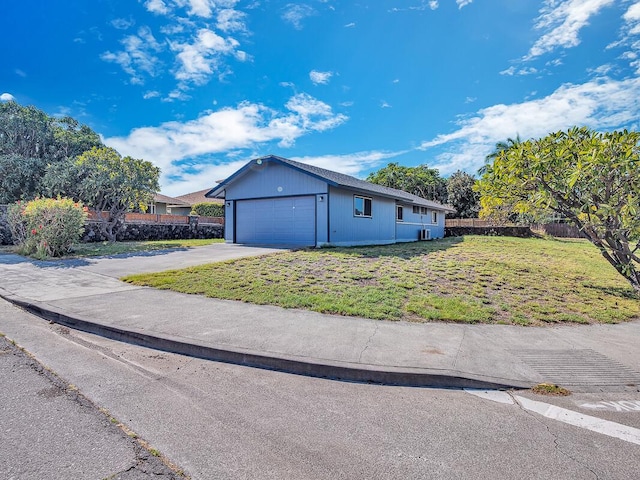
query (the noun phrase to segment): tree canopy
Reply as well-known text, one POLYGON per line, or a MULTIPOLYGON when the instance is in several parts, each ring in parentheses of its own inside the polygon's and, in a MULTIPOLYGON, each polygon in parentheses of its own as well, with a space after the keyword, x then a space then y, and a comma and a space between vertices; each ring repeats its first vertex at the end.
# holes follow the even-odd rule
POLYGON ((390 163, 385 167, 377 171, 370 174, 367 178, 369 182, 408 192, 426 199, 446 202, 447 197, 446 180, 441 177, 437 169, 430 168, 426 165, 422 165, 415 167, 410 167, 402 166, 397 163, 390 163))
POLYGON ((81 125, 71 117, 53 117, 32 106, 22 106, 13 101, 0 104, 0 203, 9 203, 22 199, 28 200, 47 193, 46 178, 48 169, 56 170, 58 164, 76 156, 93 147, 102 145, 100 137, 86 125, 81 125))
POLYGON ((148 204, 152 202, 153 196, 159 189, 159 182, 160 170, 150 162, 133 158, 128 156, 123 158, 115 149, 106 147, 95 147, 83 153, 69 166, 71 171, 66 173, 67 178, 76 178, 76 194, 77 198, 96 210, 100 214, 101 230, 110 241, 115 241, 117 232, 123 223, 125 214, 135 208, 145 209, 148 204))
POLYGON ((447 179, 447 191, 448 203, 457 210, 452 216, 452 218, 477 218, 480 210, 480 195, 474 188, 476 183, 476 179, 465 172, 458 170, 447 179))
POLYGON ((479 182, 478 189, 481 195, 482 216, 489 216, 506 208, 522 213, 549 209, 572 222, 597 247, 605 259, 640 293, 640 157, 640 132, 618 131, 601 133, 585 128, 577 128, 553 133, 543 138, 519 143, 499 152, 479 182))

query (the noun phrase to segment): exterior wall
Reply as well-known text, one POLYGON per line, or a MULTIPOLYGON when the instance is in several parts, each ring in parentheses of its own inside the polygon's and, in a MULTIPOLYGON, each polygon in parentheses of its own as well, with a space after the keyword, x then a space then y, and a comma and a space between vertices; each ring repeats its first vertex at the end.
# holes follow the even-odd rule
POLYGON ((316 196, 316 246, 328 243, 329 212, 330 200, 329 195, 321 194, 316 196))
POLYGON ((149 212, 149 213, 160 214, 167 214, 167 204, 165 203, 155 203, 155 207, 153 212, 149 212))
MULTIPOLYGON (((383 244, 395 242, 395 200, 387 198, 364 194, 361 195, 372 199, 371 212, 371 217, 354 217, 354 192, 349 190, 331 187, 329 202, 329 233, 328 244, 338 246, 383 244)), ((324 245, 320 241, 318 246, 324 245)))
POLYGON ((323 181, 284 165, 267 161, 260 165, 252 164, 249 171, 245 172, 241 178, 227 186, 225 192, 226 201, 232 200, 292 196, 323 194, 327 194, 327 184, 323 181))
POLYGON ((170 213, 173 215, 179 215, 186 216, 190 215, 191 209, 191 207, 170 207, 170 213))
POLYGON ((396 238, 398 242, 415 241, 419 239, 419 232, 423 229, 429 230, 432 239, 444 237, 444 227, 445 213, 441 211, 437 211, 437 224, 432 224, 432 209, 428 209, 426 214, 413 213, 413 206, 409 205, 399 205, 403 207, 403 221, 396 221, 396 238))
POLYGON ((234 243, 235 216, 235 202, 231 200, 225 200, 225 222, 224 233, 225 243, 234 243))

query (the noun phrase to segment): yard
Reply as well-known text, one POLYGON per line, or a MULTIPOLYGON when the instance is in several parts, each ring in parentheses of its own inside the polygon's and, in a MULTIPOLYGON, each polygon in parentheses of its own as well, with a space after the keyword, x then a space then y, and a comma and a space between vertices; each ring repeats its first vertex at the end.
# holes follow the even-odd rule
POLYGON ((640 299, 634 297, 633 290, 601 256, 591 244, 581 240, 525 239, 506 237, 466 236, 426 242, 369 247, 314 249, 286 252, 153 274, 134 275, 123 279, 130 283, 219 298, 385 320, 399 320, 416 322, 435 321, 537 325, 560 323, 613 323, 640 318, 640 299))

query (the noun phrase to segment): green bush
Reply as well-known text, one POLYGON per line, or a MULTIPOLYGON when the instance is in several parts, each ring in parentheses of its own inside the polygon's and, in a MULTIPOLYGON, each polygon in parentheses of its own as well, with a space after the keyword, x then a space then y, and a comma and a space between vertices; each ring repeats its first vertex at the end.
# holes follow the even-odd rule
POLYGON ((224 217, 224 204, 210 203, 204 202, 192 205, 191 215, 197 215, 215 217, 224 217))
POLYGON ((56 199, 47 198, 24 202, 18 202, 10 206, 8 212, 9 222, 15 244, 19 247, 20 253, 38 258, 58 257, 68 253, 72 244, 79 242, 83 232, 86 216, 86 210, 82 205, 67 198, 60 198, 56 199))

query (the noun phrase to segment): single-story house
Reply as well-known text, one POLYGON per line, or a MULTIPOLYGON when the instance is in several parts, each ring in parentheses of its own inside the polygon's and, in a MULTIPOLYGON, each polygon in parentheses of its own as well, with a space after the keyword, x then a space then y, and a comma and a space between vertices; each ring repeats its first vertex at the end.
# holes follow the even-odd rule
POLYGON ((225 239, 227 243, 312 246, 345 246, 386 244, 444 237, 445 213, 456 211, 451 207, 398 190, 374 184, 343 174, 275 156, 265 156, 251 161, 207 193, 207 198, 225 198, 225 239))
POLYGON ((147 213, 156 214, 162 214, 181 215, 185 216, 189 215, 191 208, 190 204, 181 200, 158 193, 155 193, 152 204, 148 206, 147 213))

